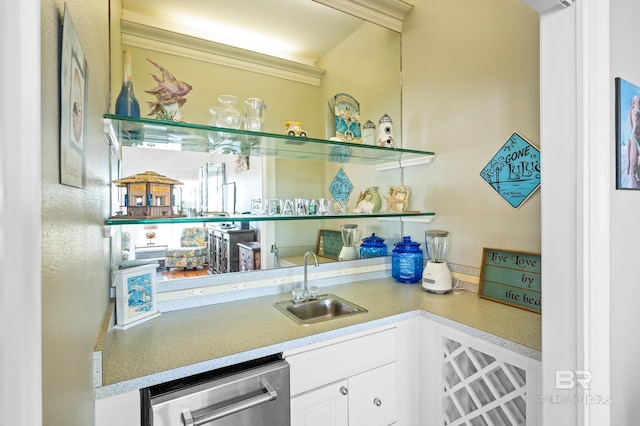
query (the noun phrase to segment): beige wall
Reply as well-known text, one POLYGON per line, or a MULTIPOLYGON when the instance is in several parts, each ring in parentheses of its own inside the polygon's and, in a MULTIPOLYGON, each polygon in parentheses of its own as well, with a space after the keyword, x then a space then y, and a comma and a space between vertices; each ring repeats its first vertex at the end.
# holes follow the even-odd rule
POLYGON ((81 0, 66 0, 88 62, 88 84, 87 129, 85 145, 87 187, 81 189, 60 184, 59 161, 59 48, 62 31, 62 17, 65 1, 43 0, 41 4, 42 154, 42 322, 43 425, 84 426, 93 424, 93 371, 92 354, 101 321, 106 311, 109 297, 109 240, 103 237, 104 221, 108 214, 109 202, 108 147, 102 131, 102 116, 109 108, 109 63, 108 2, 88 2, 81 0))
MULTIPOLYGON (((323 107, 326 107, 326 102, 332 100, 335 94, 345 92, 356 98, 360 102, 362 124, 370 119, 377 127, 379 118, 386 114, 399 122, 401 102, 400 79, 401 47, 401 35, 371 23, 364 23, 360 29, 322 58, 319 62, 319 66, 327 70, 323 78, 321 88, 323 107)), ((400 137, 400 127, 398 126, 395 136, 400 137)), ((334 135, 330 133, 327 138, 334 135)))
MULTIPOLYGON (((429 228, 450 230, 450 262, 480 268, 483 247, 540 252, 540 189, 516 211, 505 201, 480 177, 479 173, 514 131, 535 145, 540 146, 539 123, 539 67, 538 14, 518 0, 461 0, 454 2, 444 0, 416 1, 414 8, 404 23, 403 38, 403 131, 404 147, 434 151, 437 157, 430 166, 410 168, 405 171, 405 180, 412 190, 411 208, 436 211, 436 218, 429 228)), ((425 226, 406 225, 405 232, 424 240, 425 226)))
POLYGON ((206 124, 210 118, 209 108, 219 105, 217 96, 227 94, 239 97, 238 109, 241 113, 245 110, 241 102, 248 97, 258 97, 264 99, 268 106, 265 132, 284 133, 284 121, 302 121, 311 136, 317 136, 321 130, 318 109, 319 93, 317 87, 264 75, 188 58, 180 57, 146 49, 123 45, 123 49, 129 49, 132 54, 133 81, 136 95, 140 103, 141 114, 144 118, 150 112, 146 102, 155 100, 154 96, 144 92, 157 86, 151 75, 161 76, 161 71, 148 62, 147 58, 155 62, 170 71, 178 80, 185 81, 194 88, 186 96, 187 101, 181 108, 181 113, 184 119, 192 123, 206 124))

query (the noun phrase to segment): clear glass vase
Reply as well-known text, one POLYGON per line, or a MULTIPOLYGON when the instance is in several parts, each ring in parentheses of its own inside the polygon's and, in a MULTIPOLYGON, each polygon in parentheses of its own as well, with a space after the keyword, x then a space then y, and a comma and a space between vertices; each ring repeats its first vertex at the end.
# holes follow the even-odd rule
POLYGON ((244 125, 246 130, 259 132, 263 132, 266 113, 266 104, 261 98, 249 98, 244 101, 245 109, 244 125))
POLYGON ((234 129, 240 129, 243 124, 243 116, 236 108, 238 101, 238 97, 231 95, 222 95, 218 97, 221 106, 216 115, 216 119, 217 127, 220 127, 234 129))

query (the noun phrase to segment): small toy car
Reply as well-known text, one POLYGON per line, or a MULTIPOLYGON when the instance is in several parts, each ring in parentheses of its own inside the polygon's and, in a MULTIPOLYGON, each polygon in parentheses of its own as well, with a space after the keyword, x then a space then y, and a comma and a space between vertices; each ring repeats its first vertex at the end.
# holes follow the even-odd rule
POLYGON ((292 136, 305 138, 308 136, 307 135, 306 131, 302 130, 302 123, 300 122, 294 121, 290 121, 285 123, 285 125, 287 128, 287 134, 288 136, 292 136))

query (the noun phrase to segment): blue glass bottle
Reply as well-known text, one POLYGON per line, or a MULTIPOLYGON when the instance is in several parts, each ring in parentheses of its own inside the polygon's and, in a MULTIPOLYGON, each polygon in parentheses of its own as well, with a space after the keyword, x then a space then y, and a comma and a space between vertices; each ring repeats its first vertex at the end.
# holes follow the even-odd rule
POLYGON ((411 284, 420 282, 422 280, 423 266, 423 253, 420 247, 420 243, 413 242, 409 236, 404 236, 402 241, 394 244, 395 246, 392 252, 392 277, 398 282, 411 284))
POLYGON ((115 113, 118 115, 133 117, 140 117, 140 108, 139 103, 135 96, 133 88, 131 68, 131 55, 129 51, 123 51, 123 82, 121 90, 117 98, 115 108, 115 113))
POLYGON ((135 97, 133 89, 133 85, 131 81, 124 81, 122 87, 121 91, 117 99, 115 113, 118 115, 133 117, 140 117, 140 107, 138 102, 135 97))

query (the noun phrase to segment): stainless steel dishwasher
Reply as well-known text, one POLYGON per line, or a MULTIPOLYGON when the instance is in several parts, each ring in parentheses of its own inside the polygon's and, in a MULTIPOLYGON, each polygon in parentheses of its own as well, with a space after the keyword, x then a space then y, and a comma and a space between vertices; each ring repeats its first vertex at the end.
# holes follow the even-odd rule
POLYGON ((197 426, 201 425, 224 426, 290 426, 290 397, 289 366, 280 353, 275 355, 153 386, 141 390, 142 425, 165 426, 197 426))

